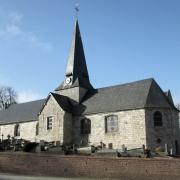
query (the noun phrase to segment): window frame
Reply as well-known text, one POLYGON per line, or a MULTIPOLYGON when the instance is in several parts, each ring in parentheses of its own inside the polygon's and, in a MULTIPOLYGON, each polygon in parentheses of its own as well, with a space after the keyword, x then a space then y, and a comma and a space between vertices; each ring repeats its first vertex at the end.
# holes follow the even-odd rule
POLYGON ((117 133, 119 130, 119 128, 118 115, 113 114, 111 115, 105 116, 105 133, 117 133))
POLYGON ((155 111, 153 114, 153 119, 154 127, 163 127, 163 116, 161 112, 159 111, 155 111))
POLYGON ((20 136, 21 132, 20 134, 20 125, 18 124, 16 124, 14 128, 14 135, 15 137, 20 136))
POLYGON ((83 118, 85 119, 81 119, 80 124, 80 134, 83 135, 87 135, 91 134, 91 120, 87 118, 83 118))
POLYGON ((47 119, 47 130, 52 130, 53 124, 53 117, 52 116, 48 116, 47 119))

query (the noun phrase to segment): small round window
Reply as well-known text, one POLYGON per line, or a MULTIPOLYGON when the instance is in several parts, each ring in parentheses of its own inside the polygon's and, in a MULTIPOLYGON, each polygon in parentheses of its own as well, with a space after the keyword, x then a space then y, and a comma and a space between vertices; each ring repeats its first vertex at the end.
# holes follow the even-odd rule
POLYGON ((159 144, 163 141, 159 138, 156 140, 158 144, 159 144))

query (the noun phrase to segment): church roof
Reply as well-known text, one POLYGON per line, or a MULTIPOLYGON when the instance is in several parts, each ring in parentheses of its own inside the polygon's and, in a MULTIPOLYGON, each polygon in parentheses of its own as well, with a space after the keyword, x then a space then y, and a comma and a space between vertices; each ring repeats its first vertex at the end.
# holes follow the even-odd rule
MULTIPOLYGON (((170 92, 165 94, 161 89, 157 83, 152 78, 134 82, 120 85, 103 88, 97 89, 93 89, 89 81, 89 77, 87 69, 83 47, 81 36, 78 23, 76 19, 74 32, 68 59, 67 67, 66 71, 65 80, 55 91, 59 91, 63 89, 75 87, 77 86, 86 88, 87 92, 85 96, 81 99, 81 103, 75 106, 71 105, 70 111, 72 114, 79 115, 87 114, 111 112, 118 111, 139 109, 146 108, 172 108, 176 109, 173 102, 170 92), (73 79, 71 81, 69 77, 73 79)), ((65 109, 69 106, 70 100, 69 102, 63 97, 56 95, 56 100, 57 102, 61 100, 60 106, 65 109)), ((71 95, 67 94, 72 99, 71 95)))
POLYGON ((44 102, 41 107, 38 113, 39 114, 41 113, 47 103, 51 96, 53 97, 58 104, 64 111, 72 113, 72 106, 70 101, 68 97, 66 96, 61 95, 56 93, 50 92, 46 99, 45 98, 44 102))
POLYGON ((56 101, 63 110, 67 112, 72 112, 72 106, 70 102, 68 97, 54 93, 51 93, 53 97, 54 97, 56 101))
POLYGON ((150 78, 152 79, 147 79, 130 83, 114 86, 92 90, 88 92, 81 105, 74 107, 74 109, 73 113, 76 114, 86 114, 111 112, 118 111, 127 110, 131 110, 145 108, 171 108, 169 107, 175 108, 172 103, 170 103, 164 93, 154 79, 150 78))
MULTIPOLYGON (((154 79, 150 78, 152 79, 147 79, 125 84, 103 88, 90 90, 88 92, 84 98, 81 104, 74 107, 68 97, 64 96, 54 93, 50 93, 54 98, 62 109, 67 112, 69 112, 75 115, 82 115, 100 113, 112 112, 129 110, 133 110, 147 108, 172 108, 177 110, 174 105, 172 99, 168 91, 169 96, 168 98, 167 93, 164 93, 154 79)), ((0 111, 0 124, 5 124, 25 122, 38 120, 38 113, 40 112, 48 98, 39 100, 25 103, 11 105, 9 108, 0 111)))
POLYGON ((90 84, 88 71, 87 68, 85 56, 82 42, 81 35, 79 27, 78 20, 76 20, 74 29, 73 36, 70 49, 69 51, 67 64, 65 76, 65 80, 66 82, 66 78, 71 78, 71 83, 68 83, 68 84, 65 82, 61 83, 55 90, 55 91, 59 91, 59 90, 68 88, 73 87, 80 86, 86 88, 92 88, 92 85, 90 84))
POLYGON ((45 100, 46 99, 40 99, 42 100, 33 101, 24 103, 16 104, 11 105, 10 107, 4 110, 0 110, 0 124, 18 123, 23 122, 33 121, 37 121, 38 119, 38 114, 45 100))

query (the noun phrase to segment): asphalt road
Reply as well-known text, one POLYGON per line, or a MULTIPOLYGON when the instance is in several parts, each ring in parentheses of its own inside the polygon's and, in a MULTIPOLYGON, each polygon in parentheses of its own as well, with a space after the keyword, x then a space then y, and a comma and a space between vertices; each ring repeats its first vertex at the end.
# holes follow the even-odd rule
POLYGON ((83 178, 85 177, 81 178, 71 178, 55 177, 47 177, 31 176, 25 176, 19 175, 5 174, 1 174, 0 172, 0 180, 112 180, 108 178, 83 178))

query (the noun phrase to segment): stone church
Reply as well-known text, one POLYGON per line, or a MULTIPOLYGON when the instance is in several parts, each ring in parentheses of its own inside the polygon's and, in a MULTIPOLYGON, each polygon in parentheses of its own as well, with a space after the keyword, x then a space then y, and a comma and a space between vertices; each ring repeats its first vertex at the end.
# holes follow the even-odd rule
POLYGON ((67 145, 72 144, 79 146, 98 145, 103 142, 107 147, 116 149, 117 148, 121 149, 124 144, 128 149, 141 147, 144 145, 149 148, 165 147, 165 144, 168 144, 168 149, 173 148, 174 153, 179 153, 179 148, 180 140, 178 118, 178 111, 174 105, 170 91, 166 92, 162 90, 154 79, 146 79, 130 83, 97 89, 90 83, 78 22, 76 19, 70 50, 68 57, 68 61, 66 70, 64 80, 53 92, 49 93, 48 97, 45 99, 24 103, 12 105, 7 109, 0 111, 0 135, 5 139, 9 135, 16 138, 20 138, 35 142, 42 140, 49 142, 60 142, 67 145))

